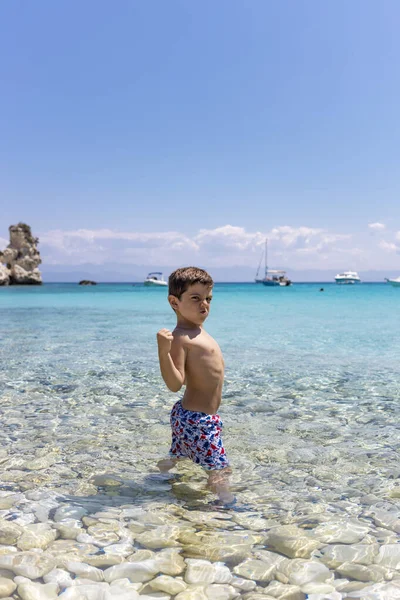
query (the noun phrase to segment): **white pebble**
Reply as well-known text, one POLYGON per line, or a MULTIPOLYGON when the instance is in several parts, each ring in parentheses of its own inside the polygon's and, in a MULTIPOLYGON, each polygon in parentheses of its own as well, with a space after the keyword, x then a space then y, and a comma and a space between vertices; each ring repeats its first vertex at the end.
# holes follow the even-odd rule
POLYGON ((238 591, 233 587, 229 585, 225 584, 211 584, 205 588, 205 592, 209 600, 232 600, 240 595, 238 591))
POLYGON ((165 575, 161 575, 147 584, 151 587, 150 588, 156 591, 166 592, 172 595, 175 595, 185 590, 187 587, 186 583, 181 579, 176 579, 170 576, 165 575))
POLYGON ((56 568, 51 571, 42 577, 45 583, 54 583, 58 584, 60 588, 64 588, 69 587, 73 584, 73 580, 69 572, 63 569, 56 568))
POLYGON ((240 578, 242 577, 233 576, 231 581, 231 585, 236 588, 246 592, 254 590, 256 586, 256 582, 248 579, 240 578))
POLYGON ((104 581, 103 571, 97 568, 81 562, 75 562, 71 561, 66 563, 66 568, 71 572, 75 574, 80 577, 97 582, 104 581))
POLYGON ((30 582, 31 583, 23 583, 18 586, 18 593, 22 600, 51 600, 57 598, 59 589, 58 585, 54 583, 43 584, 30 582))
POLYGON ((133 563, 127 563, 127 562, 116 565, 109 568, 104 571, 104 577, 107 582, 111 582, 118 579, 127 577, 132 582, 146 582, 154 578, 154 577, 159 571, 159 566, 157 561, 153 559, 146 560, 133 563))
POLYGON ((302 586, 312 582, 317 582, 324 583, 333 581, 333 575, 324 564, 310 561, 295 565, 289 576, 289 583, 295 585, 302 586))
MULTIPOLYGON (((109 587, 106 583, 98 583, 96 584, 86 585, 75 587, 70 587, 57 597, 63 600, 110 600, 109 587)), ((126 600, 122 598, 118 600, 126 600)))
POLYGON ((4 577, 0 577, 0 598, 4 598, 11 595, 15 590, 17 588, 17 584, 10 579, 4 577))
POLYGON ((208 561, 199 559, 186 559, 187 567, 184 577, 186 583, 193 584, 209 584, 213 583, 215 579, 216 571, 214 565, 208 561))

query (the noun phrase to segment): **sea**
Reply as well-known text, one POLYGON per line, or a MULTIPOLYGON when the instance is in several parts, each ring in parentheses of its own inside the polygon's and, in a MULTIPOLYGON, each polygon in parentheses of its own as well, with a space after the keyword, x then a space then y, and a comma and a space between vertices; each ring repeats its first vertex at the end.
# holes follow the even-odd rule
MULTIPOLYGON (((201 469, 185 462, 170 474, 160 474, 155 464, 168 454, 170 440, 169 411, 179 396, 168 391, 160 375, 157 356, 156 333, 160 328, 174 328, 174 314, 167 301, 167 290, 126 283, 89 285, 51 283, 38 287, 0 287, 0 364, 0 492, 5 496, 44 490, 59 502, 87 506, 89 511, 121 506, 177 506, 186 511, 221 512, 226 523, 227 513, 265 520, 265 527, 295 527, 307 535, 328 522, 358 524, 369 531, 350 542, 382 544, 400 542, 400 288, 370 283, 343 286, 327 283, 307 283, 275 288, 249 283, 216 283, 206 330, 219 342, 227 367, 220 414, 224 424, 224 443, 232 468, 232 488, 238 502, 230 510, 218 506, 201 469)), ((332 533, 329 543, 350 544, 332 533)), ((286 554, 279 545, 274 550, 286 554)))

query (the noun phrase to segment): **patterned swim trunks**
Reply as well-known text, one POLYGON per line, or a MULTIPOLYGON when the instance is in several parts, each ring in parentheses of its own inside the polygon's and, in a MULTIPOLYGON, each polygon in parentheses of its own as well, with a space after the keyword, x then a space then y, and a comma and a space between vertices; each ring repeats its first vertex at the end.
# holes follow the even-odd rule
POLYGON ((202 412, 196 412, 184 409, 180 400, 173 407, 171 413, 172 442, 170 452, 170 456, 174 458, 186 457, 191 459, 195 463, 200 465, 207 470, 219 470, 229 466, 222 440, 221 433, 223 425, 221 418, 217 415, 212 415, 202 412))

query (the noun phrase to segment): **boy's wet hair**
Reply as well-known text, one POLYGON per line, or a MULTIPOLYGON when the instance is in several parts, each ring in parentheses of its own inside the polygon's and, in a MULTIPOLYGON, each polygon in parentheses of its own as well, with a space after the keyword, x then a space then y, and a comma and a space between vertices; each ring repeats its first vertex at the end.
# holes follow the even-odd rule
POLYGON ((212 278, 208 272, 200 268, 194 267, 185 267, 177 269, 172 273, 170 274, 168 282, 169 286, 169 295, 172 295, 180 299, 181 295, 193 284, 200 283, 211 287, 214 283, 212 278))

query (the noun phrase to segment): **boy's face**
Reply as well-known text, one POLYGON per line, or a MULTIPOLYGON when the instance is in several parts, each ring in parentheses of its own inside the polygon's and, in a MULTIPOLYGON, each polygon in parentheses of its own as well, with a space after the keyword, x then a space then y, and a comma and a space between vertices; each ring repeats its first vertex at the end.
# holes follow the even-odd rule
POLYGON ((212 297, 212 286, 208 286, 200 283, 195 283, 188 288, 181 296, 178 300, 176 296, 169 295, 169 301, 172 307, 177 313, 178 317, 181 316, 186 320, 199 326, 204 322, 208 315, 210 310, 210 305, 212 297))

